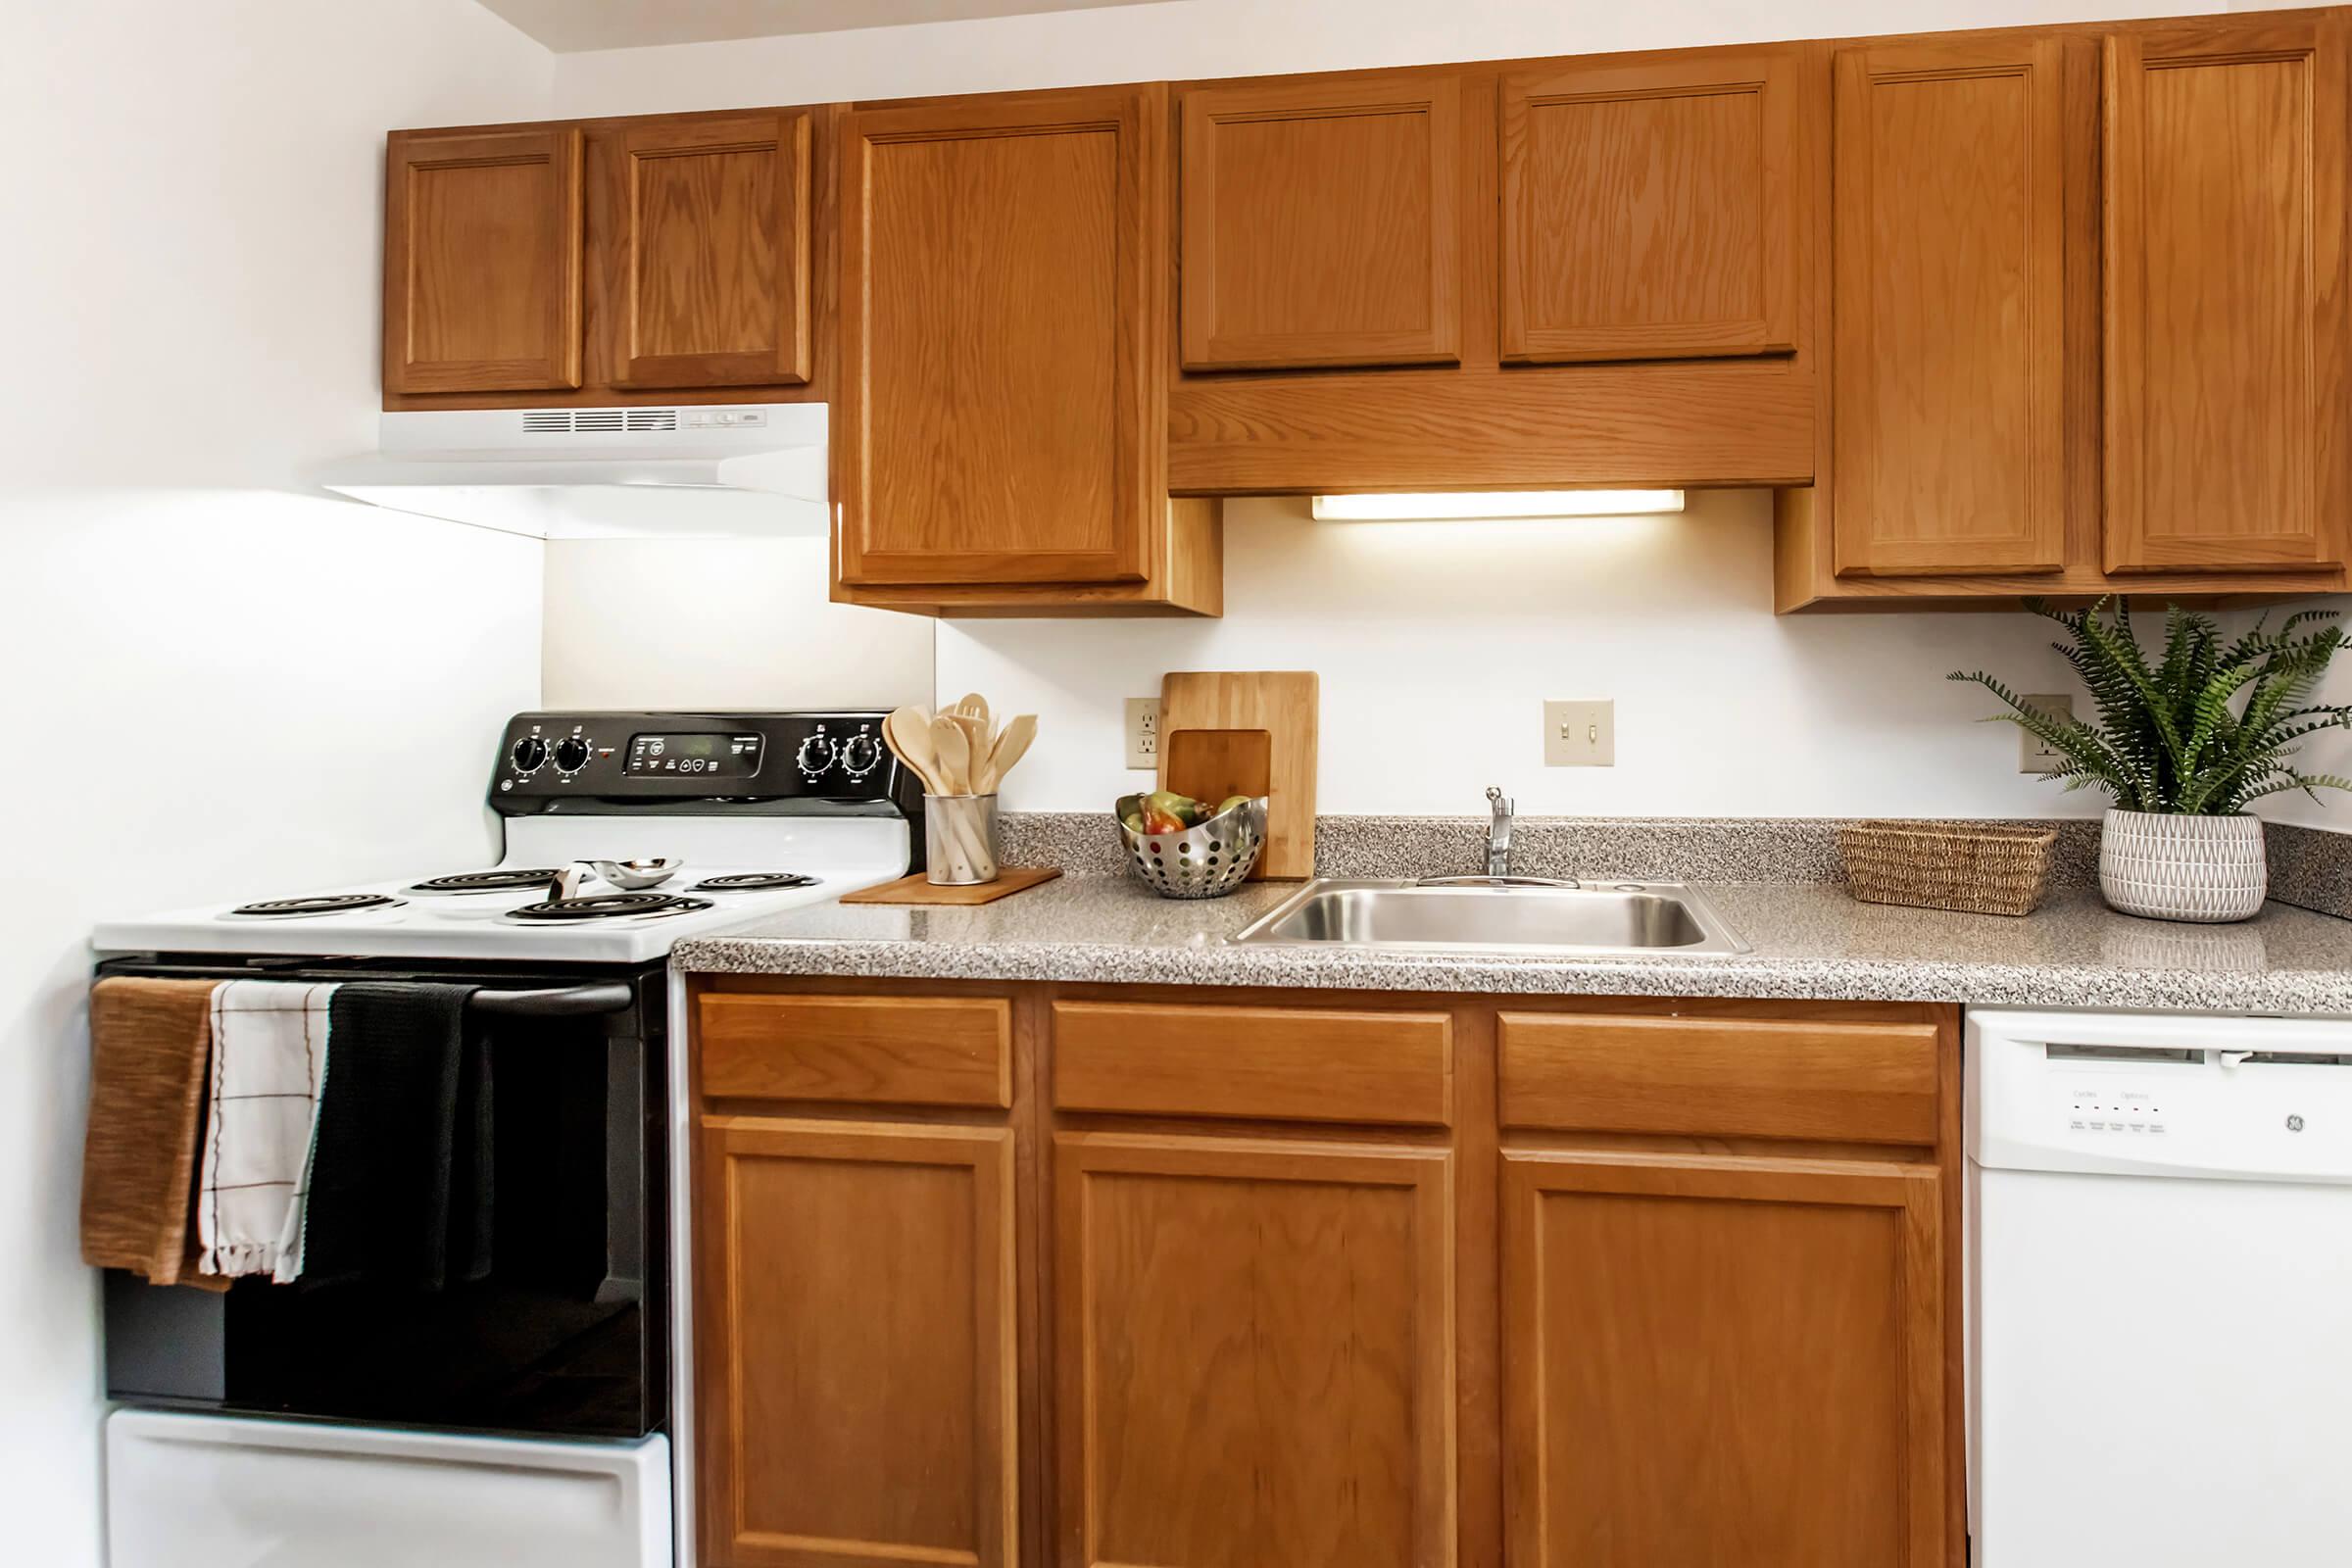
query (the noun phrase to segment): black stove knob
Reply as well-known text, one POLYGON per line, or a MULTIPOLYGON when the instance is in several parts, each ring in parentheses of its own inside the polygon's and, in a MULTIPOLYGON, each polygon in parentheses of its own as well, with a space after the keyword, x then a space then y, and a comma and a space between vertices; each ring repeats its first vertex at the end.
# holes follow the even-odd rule
POLYGON ((842 766, 852 780, 862 779, 871 772, 881 760, 881 747, 877 739, 869 733, 861 732, 843 741, 840 750, 840 760, 842 766))
POLYGON ((514 767, 517 772, 528 775, 538 769, 547 760, 548 747, 544 740, 536 736, 527 736, 515 741, 511 752, 511 760, 514 767))
POLYGON ((554 749, 554 758, 557 767, 564 773, 574 773, 584 767, 590 757, 590 747, 586 741, 577 737, 568 737, 557 743, 554 749))
POLYGON ((811 735, 803 740, 796 754, 797 766, 806 778, 813 781, 831 766, 836 757, 835 743, 820 733, 811 735))

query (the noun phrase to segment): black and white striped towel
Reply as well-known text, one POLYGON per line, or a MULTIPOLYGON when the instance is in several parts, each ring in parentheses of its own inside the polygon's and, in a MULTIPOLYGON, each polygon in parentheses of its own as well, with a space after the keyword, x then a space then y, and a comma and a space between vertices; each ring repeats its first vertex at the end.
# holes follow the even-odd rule
POLYGON ((200 1272, 227 1276, 268 1275, 283 1284, 300 1276, 304 1221, 318 1101, 326 1077, 330 1004, 336 985, 239 980, 220 984, 212 995, 213 1055, 199 1198, 200 1272))

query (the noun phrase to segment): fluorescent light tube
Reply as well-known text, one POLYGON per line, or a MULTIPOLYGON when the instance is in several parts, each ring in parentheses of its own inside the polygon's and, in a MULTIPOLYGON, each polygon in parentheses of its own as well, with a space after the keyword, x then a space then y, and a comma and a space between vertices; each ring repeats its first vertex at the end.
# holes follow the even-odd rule
POLYGON ((1595 516, 1679 513, 1685 509, 1683 490, 1593 490, 1317 495, 1311 498, 1312 514, 1317 520, 1359 521, 1526 518, 1595 516))

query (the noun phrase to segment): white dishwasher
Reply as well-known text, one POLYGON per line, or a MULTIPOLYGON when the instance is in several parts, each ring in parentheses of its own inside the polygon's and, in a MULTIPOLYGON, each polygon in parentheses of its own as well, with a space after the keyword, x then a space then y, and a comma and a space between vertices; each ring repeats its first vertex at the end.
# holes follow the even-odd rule
POLYGON ((1976 1568, 2341 1568, 2352 1559, 2352 1021, 1984 1010, 1969 1013, 1967 1039, 1970 1507, 1976 1568))

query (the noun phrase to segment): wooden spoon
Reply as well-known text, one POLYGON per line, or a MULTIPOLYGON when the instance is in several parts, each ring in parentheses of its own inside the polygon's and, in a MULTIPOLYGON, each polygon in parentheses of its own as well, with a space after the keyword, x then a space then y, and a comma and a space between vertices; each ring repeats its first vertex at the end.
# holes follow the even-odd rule
POLYGON ((918 776, 928 794, 950 793, 942 787, 939 774, 940 764, 932 740, 933 722, 931 715, 918 707, 908 706, 892 711, 884 721, 884 738, 901 760, 918 776))
POLYGON ((1021 714, 1010 719, 996 739, 985 766, 987 782, 981 787, 984 793, 996 791, 1004 776, 1029 749, 1037 731, 1037 719, 1035 714, 1021 714))
POLYGON ((937 782, 941 787, 935 793, 950 795, 971 794, 971 766, 970 744, 965 732, 953 714, 941 714, 933 720, 929 736, 938 760, 937 782))
POLYGON ((973 794, 987 793, 979 779, 994 744, 994 736, 986 721, 962 710, 960 706, 947 714, 964 735, 971 772, 967 782, 973 794))
POLYGON ((947 710, 976 718, 985 726, 991 721, 991 710, 985 698, 976 692, 967 694, 947 710))

